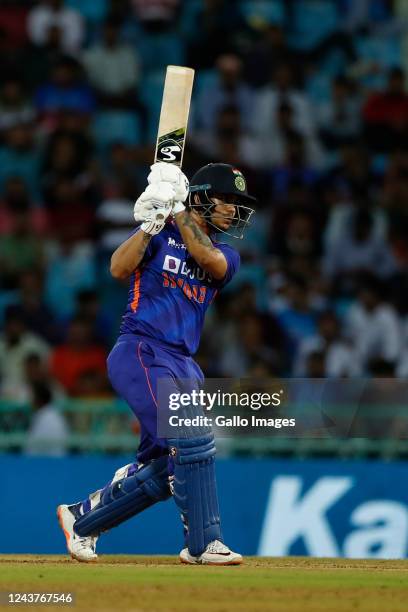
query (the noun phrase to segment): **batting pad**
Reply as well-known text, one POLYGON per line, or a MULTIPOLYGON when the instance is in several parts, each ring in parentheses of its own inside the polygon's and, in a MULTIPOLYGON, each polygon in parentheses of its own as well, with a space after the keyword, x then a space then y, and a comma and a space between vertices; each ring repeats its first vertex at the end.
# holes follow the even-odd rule
POLYGON ((114 479, 110 485, 103 490, 99 503, 91 510, 79 518, 74 525, 75 532, 81 536, 97 535, 102 532, 116 526, 159 501, 164 501, 172 495, 169 486, 168 457, 164 456, 154 460, 138 469, 133 475, 119 479, 114 479))
POLYGON ((216 451, 213 434, 209 433, 203 436, 187 439, 169 439, 170 451, 174 464, 174 476, 173 485, 175 501, 183 517, 183 521, 186 527, 186 541, 191 555, 198 557, 212 540, 222 540, 219 507, 216 487, 215 468, 215 455, 216 451))

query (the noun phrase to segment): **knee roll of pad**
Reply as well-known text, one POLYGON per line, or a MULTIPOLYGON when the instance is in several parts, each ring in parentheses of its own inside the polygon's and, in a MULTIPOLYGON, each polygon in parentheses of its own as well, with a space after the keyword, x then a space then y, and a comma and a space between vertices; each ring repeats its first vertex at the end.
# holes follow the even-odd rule
POLYGON ((187 530, 186 539, 190 553, 194 556, 199 556, 210 542, 216 539, 222 540, 220 525, 220 518, 215 475, 215 455, 216 451, 213 433, 210 433, 200 437, 187 439, 175 439, 169 440, 170 446, 170 451, 174 464, 174 478, 173 482, 174 498, 183 518, 187 530))
POLYGON ((195 463, 215 456, 216 452, 214 437, 215 436, 211 433, 201 437, 189 439, 177 439, 169 440, 170 446, 170 455, 173 457, 174 463, 181 465, 195 463))
POLYGON ((114 481, 103 491, 99 504, 76 521, 74 525, 75 532, 81 536, 97 535, 101 532, 116 526, 159 501, 164 501, 171 496, 168 473, 168 456, 154 460, 138 469, 133 475, 114 481))

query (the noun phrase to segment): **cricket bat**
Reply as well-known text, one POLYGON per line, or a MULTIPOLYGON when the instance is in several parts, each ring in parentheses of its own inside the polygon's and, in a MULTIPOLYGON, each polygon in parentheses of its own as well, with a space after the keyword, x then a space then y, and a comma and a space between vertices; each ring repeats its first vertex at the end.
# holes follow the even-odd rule
MULTIPOLYGON (((194 77, 195 71, 191 68, 169 65, 166 72, 156 147, 154 162, 164 162, 182 166, 191 100, 194 77)), ((156 216, 156 221, 161 223, 163 216, 159 212, 156 216)))
POLYGON ((178 66, 168 66, 166 73, 159 124, 155 155, 154 161, 171 163, 181 167, 182 165, 187 129, 195 70, 190 68, 178 66))

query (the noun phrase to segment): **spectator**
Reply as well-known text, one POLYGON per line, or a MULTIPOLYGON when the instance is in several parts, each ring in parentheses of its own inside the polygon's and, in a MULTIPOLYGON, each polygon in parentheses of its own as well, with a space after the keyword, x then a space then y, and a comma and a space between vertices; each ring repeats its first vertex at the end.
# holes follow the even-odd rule
POLYGON ((56 127, 61 111, 69 111, 79 113, 86 116, 90 115, 95 109, 95 102, 93 94, 90 88, 83 80, 81 67, 79 63, 72 58, 66 56, 59 59, 52 72, 50 81, 40 86, 37 90, 35 96, 35 106, 45 127, 51 130, 56 127))
POLYGON ((180 0, 131 0, 131 3, 136 16, 146 31, 154 32, 166 30, 174 24, 179 12, 180 6, 180 0))
MULTIPOLYGON (((269 140, 266 136, 257 135, 254 139, 254 151, 253 156, 256 161, 256 166, 263 168, 267 168, 272 165, 277 165, 284 164, 288 149, 293 141, 297 136, 301 139, 301 133, 295 128, 293 107, 287 102, 283 101, 279 106, 276 113, 276 123, 273 135, 273 140, 269 140)), ((322 151, 319 143, 314 135, 304 139, 304 154, 306 163, 315 166, 319 166, 321 162, 322 151)))
POLYGON ((221 110, 226 107, 234 107, 239 111, 241 125, 246 131, 249 127, 254 105, 254 94, 242 78, 243 65, 238 56, 231 54, 224 54, 217 59, 217 82, 210 88, 203 88, 198 98, 195 119, 198 128, 206 132, 210 132, 214 133, 216 126, 217 118, 221 110))
POLYGON ((28 219, 33 234, 39 236, 44 236, 48 227, 48 220, 46 212, 42 206, 35 202, 31 201, 26 184, 19 176, 14 177, 12 176, 6 180, 3 197, 0 201, 0 234, 9 234, 14 232, 15 226, 15 214, 19 211, 23 212, 28 219))
POLYGON ((368 150, 359 142, 351 142, 353 143, 343 144, 337 153, 338 160, 326 175, 326 181, 336 186, 344 192, 357 193, 370 193, 380 186, 378 177, 371 166, 370 156, 368 150))
POLYGON ((300 277, 294 276, 288 279, 285 294, 286 299, 276 313, 277 321, 288 340, 288 350, 292 360, 297 352, 302 341, 315 335, 316 331, 316 327, 317 313, 311 305, 310 301, 309 289, 306 281, 300 277))
POLYGON ((35 142, 33 127, 29 124, 19 124, 11 127, 5 132, 3 145, 0 149, 0 194, 4 191, 6 181, 11 177, 19 177, 24 180, 27 187, 32 198, 37 198, 39 190, 38 179, 38 174, 40 162, 40 152, 35 142))
POLYGON ((328 150, 335 150, 345 144, 355 141, 359 136, 361 129, 361 115, 360 111, 361 103, 353 90, 353 85, 346 77, 340 76, 335 78, 332 84, 331 99, 318 107, 316 120, 319 126, 320 137, 328 150))
POLYGON ((10 78, 21 77, 23 73, 21 61, 22 61, 24 54, 22 48, 17 48, 13 39, 13 35, 8 28, 1 24, 0 27, 0 52, 2 60, 0 66, 0 82, 3 82, 10 78))
POLYGON ((408 264, 408 244, 406 238, 408 230, 408 218, 406 212, 406 204, 408 196, 408 152, 401 150, 396 150, 394 154, 390 157, 386 173, 384 179, 384 188, 381 194, 381 202, 384 214, 386 213, 387 222, 389 229, 389 240, 396 258, 402 270, 406 269, 408 264))
MULTIPOLYGON (((381 307, 397 303, 403 317, 408 311, 406 272, 408 264, 408 177, 403 75, 400 69, 391 71, 388 88, 371 96, 346 78, 359 66, 349 63, 378 56, 377 67, 404 64, 392 35, 398 31, 388 0, 339 3, 350 19, 344 32, 334 3, 274 2, 272 7, 232 0, 134 0, 136 19, 129 18, 129 2, 122 0, 105 3, 87 1, 83 14, 92 15, 85 33, 84 20, 68 7, 83 5, 78 1, 23 1, 32 8, 29 20, 30 44, 24 40, 24 24, 14 22, 15 30, 0 30, 1 71, 0 100, 0 233, 1 279, 0 316, 23 318, 28 329, 54 345, 74 315, 87 319, 99 343, 107 346, 126 290, 109 277, 110 252, 133 230, 132 205, 145 183, 149 150, 135 145, 154 124, 154 99, 160 99, 159 75, 141 73, 139 66, 156 68, 187 49, 192 66, 202 68, 193 105, 196 121, 185 157, 187 173, 210 161, 227 161, 242 168, 261 205, 246 238, 238 247, 243 263, 240 277, 256 288, 256 300, 247 300, 245 288, 223 292, 222 301, 228 315, 218 318, 215 304, 213 317, 223 329, 221 342, 210 319, 207 336, 218 340, 203 346, 202 363, 213 372, 220 373, 219 352, 224 372, 292 372, 297 368, 297 347, 305 353, 301 369, 337 375, 354 372, 355 350, 333 320, 316 318, 324 308, 343 313, 348 328, 348 307, 368 269, 385 278, 381 307), (129 122, 129 146, 120 143, 128 114, 142 111, 137 98, 141 76, 149 117, 129 122), (260 23, 261 14, 268 20, 282 8, 282 25, 260 23), (264 314, 266 303, 279 320, 264 314), (137 31, 133 48, 125 42, 137 31), (265 287, 265 276, 270 279, 270 294, 265 287), (110 16, 104 23, 101 10, 110 16), (297 39, 295 30, 306 35, 297 39), (318 24, 314 16, 325 16, 318 24), (311 99, 319 101, 313 110, 311 99)), ((97 370, 79 374, 74 393, 88 397, 107 392, 105 377, 97 370)), ((28 364, 24 394, 33 381, 47 382, 45 364, 28 364)), ((374 373, 370 363, 404 364, 401 354, 394 360, 375 355, 363 360, 364 372, 374 373)), ((397 2, 394 13, 402 15, 402 2, 397 2)))
POLYGON ((33 233, 30 223, 30 218, 25 208, 23 208, 14 212, 13 228, 10 234, 6 234, 0 235, 0 266, 2 273, 2 277, 1 281, 3 288, 17 288, 19 275, 27 269, 41 269, 44 263, 44 251, 41 239, 33 233))
POLYGON ((363 369, 367 368, 370 360, 379 358, 395 364, 400 354, 402 342, 400 320, 393 306, 387 303, 383 286, 375 277, 368 277, 366 281, 360 285, 357 295, 357 299, 352 305, 347 313, 345 321, 345 332, 358 356, 363 369))
POLYGON ((109 108, 124 108, 135 109, 136 103, 136 91, 140 77, 139 70, 139 62, 136 52, 128 45, 121 43, 119 39, 120 24, 111 18, 104 23, 102 43, 94 45, 84 52, 83 61, 90 81, 96 93, 99 103, 103 106, 109 108))
POLYGON ((55 349, 51 357, 51 371, 69 395, 74 396, 79 395, 85 377, 91 376, 95 384, 93 389, 95 393, 107 387, 106 368, 106 362, 107 354, 103 346, 94 341, 92 334, 92 327, 87 319, 76 317, 71 321, 68 331, 66 342, 55 349))
MULTIPOLYGON (((271 84, 256 92, 255 105, 252 114, 252 132, 258 144, 259 152, 265 151, 263 158, 265 168, 276 162, 276 155, 273 146, 277 137, 283 139, 287 131, 298 134, 311 140, 312 145, 315 150, 313 161, 315 165, 320 163, 319 154, 316 143, 316 126, 309 102, 305 94, 296 89, 292 67, 288 64, 281 64, 276 67, 271 84)), ((258 158, 262 157, 260 152, 258 158)))
POLYGON ((142 192, 144 188, 145 174, 145 167, 135 164, 132 157, 132 150, 127 146, 122 143, 118 142, 111 146, 107 160, 104 169, 104 194, 107 199, 114 198, 134 200, 136 195, 142 192))
POLYGON ((297 61, 297 55, 289 46, 287 42, 284 30, 281 26, 275 23, 271 23, 266 25, 261 35, 261 39, 254 44, 250 49, 246 59, 245 76, 247 81, 254 87, 262 87, 267 86, 278 65, 287 64, 295 71, 300 67, 297 61))
POLYGON ((113 313, 105 308, 102 303, 100 294, 95 290, 89 289, 78 292, 75 317, 80 319, 87 320, 92 328, 92 335, 97 341, 105 346, 109 346, 112 340, 113 322, 113 313))
POLYGON ((45 385, 50 387, 54 399, 60 400, 64 399, 65 396, 61 388, 54 379, 50 379, 48 358, 46 359, 37 353, 30 353, 25 357, 24 364, 24 382, 19 392, 19 400, 28 404, 32 401, 32 392, 35 385, 45 385))
MULTIPOLYGON (((79 184, 69 179, 59 179, 52 187, 47 194, 47 206, 49 210, 50 219, 50 223, 54 233, 54 237, 58 242, 62 235, 68 242, 73 244, 81 241, 92 241, 96 234, 95 217, 95 211, 92 200, 86 199, 86 191, 81 189, 84 185, 79 184)), ((54 252, 55 248, 50 251, 54 252)))
POLYGON ((227 106, 220 109, 216 118, 216 125, 214 131, 205 129, 197 131, 193 136, 192 142, 195 149, 212 161, 219 160, 228 159, 230 164, 240 167, 250 165, 256 165, 254 142, 244 131, 241 124, 241 115, 237 106, 227 106))
MULTIPOLYGON (((105 371, 95 368, 85 370, 79 374, 76 389, 76 396, 78 397, 91 399, 95 400, 105 398, 112 399, 112 392, 105 371)), ((112 415, 109 427, 114 425, 115 417, 116 416, 112 415)), ((124 431, 120 427, 118 431, 124 431)))
POLYGON ((359 410, 355 413, 349 435, 358 438, 367 438, 371 440, 380 440, 398 438, 406 427, 406 420, 399 417, 402 399, 406 395, 407 387, 406 382, 395 380, 395 364, 380 358, 370 360, 369 367, 370 383, 363 388, 359 395, 359 410))
MULTIPOLYGON (((24 378, 28 389, 32 390, 33 386, 40 383, 47 383, 49 376, 48 361, 37 353, 29 353, 24 360, 24 378)), ((27 393, 27 402, 29 397, 27 393)))
POLYGON ((354 277, 366 273, 372 273, 384 278, 389 277, 397 271, 397 265, 390 248, 384 238, 376 235, 374 220, 374 216, 369 210, 363 209, 354 210, 349 227, 332 243, 327 245, 327 249, 323 263, 323 269, 326 276, 336 283, 343 284, 345 278, 346 282, 350 283, 354 277))
POLYGON ((59 185, 63 182, 68 182, 78 195, 76 197, 89 207, 95 206, 99 198, 99 192, 96 184, 95 169, 91 162, 92 146, 88 137, 83 134, 58 130, 51 137, 44 152, 43 172, 42 181, 45 199, 48 206, 55 209, 54 200, 59 185))
POLYGON ((274 372, 281 372, 283 368, 281 360, 285 340, 274 316, 262 311, 258 305, 259 297, 255 286, 249 283, 244 283, 231 296, 221 295, 215 305, 213 313, 213 325, 206 324, 204 335, 204 345, 215 367, 214 376, 248 376, 251 369, 260 361, 274 372), (214 333, 214 329, 219 329, 218 333, 214 333))
POLYGON ((21 317, 13 313, 8 313, 5 318, 5 323, 3 332, 0 336, 0 393, 3 398, 17 400, 20 396, 21 391, 24 389, 25 375, 24 366, 27 356, 35 353, 45 360, 48 356, 49 352, 49 347, 42 339, 28 331, 21 317))
POLYGON ((238 3, 234 0, 203 0, 202 4, 188 33, 189 38, 188 65, 194 66, 198 69, 212 69, 218 57, 224 53, 238 53, 252 35, 242 17, 238 3))
POLYGON ((51 312, 44 301, 42 275, 37 271, 33 269, 27 269, 21 275, 19 281, 19 298, 17 302, 8 306, 6 312, 22 319, 27 329, 48 343, 54 344, 59 340, 60 334, 58 328, 51 312))
POLYGON ((61 44, 65 53, 78 53, 83 43, 85 33, 83 20, 80 13, 70 8, 64 6, 64 0, 42 0, 38 6, 33 7, 28 16, 27 28, 29 37, 34 44, 41 46, 45 45, 48 39, 48 35, 51 28, 58 28, 61 33, 61 44))
POLYGON ((315 259, 320 253, 321 247, 319 233, 319 226, 311 211, 300 208, 292 208, 288 211, 286 207, 282 207, 275 212, 270 250, 275 255, 279 257, 281 261, 286 261, 294 257, 310 258, 315 259))
POLYGON ((126 185, 123 185, 123 192, 116 197, 108 198, 102 202, 97 211, 97 218, 99 226, 99 251, 110 257, 113 251, 123 242, 128 238, 134 229, 134 217, 133 215, 134 201, 126 197, 126 185))
POLYGON ((24 81, 31 92, 35 91, 40 85, 49 80, 51 72, 56 64, 64 53, 62 42, 62 32, 58 26, 51 26, 47 31, 45 43, 41 46, 31 43, 25 46, 21 53, 21 62, 24 62, 24 81))
POLYGON ((391 22, 393 21, 393 4, 385 0, 362 0, 357 3, 347 0, 341 3, 343 22, 343 26, 346 31, 353 32, 365 31, 370 28, 377 29, 385 26, 388 31, 391 22))
POLYGON ((324 234, 325 251, 327 251, 344 236, 349 234, 354 225, 354 221, 359 210, 364 210, 370 213, 372 224, 372 237, 380 242, 386 240, 388 232, 388 220, 384 210, 374 203, 367 186, 361 189, 354 189, 350 194, 347 190, 339 189, 334 195, 334 200, 329 203, 330 208, 324 234))
POLYGON ((275 126, 276 120, 276 113, 281 103, 285 102, 293 109, 294 117, 294 126, 303 134, 309 134, 313 133, 315 126, 309 102, 305 94, 296 87, 293 70, 290 64, 283 63, 276 66, 269 85, 257 92, 256 110, 253 114, 256 126, 260 132, 264 129, 270 129, 275 126))
POLYGON ((32 403, 33 413, 27 436, 25 445, 23 450, 26 455, 34 455, 58 457, 65 455, 67 453, 69 440, 69 428, 63 416, 53 403, 51 391, 47 385, 43 383, 38 383, 33 386, 32 393, 32 403))
POLYGON ((0 95, 0 134, 10 128, 20 124, 31 124, 36 116, 30 100, 26 97, 22 82, 16 77, 11 77, 2 83, 0 95))
MULTIPOLYGON (((326 378, 326 355, 324 351, 315 350, 308 353, 306 357, 306 364, 304 377, 314 379, 326 378)), ((310 387, 309 390, 309 395, 308 399, 310 399, 310 387)))
POLYGON ((335 314, 330 311, 326 311, 319 316, 318 323, 318 332, 314 337, 307 338, 300 343, 294 365, 293 374, 296 377, 302 377, 310 375, 310 360, 313 355, 319 354, 323 355, 323 370, 320 377, 352 377, 359 376, 361 372, 359 360, 357 355, 354 351, 341 336, 340 324, 335 314))
POLYGON ((273 334, 271 320, 273 318, 255 311, 245 313, 237 319, 234 332, 228 343, 218 347, 218 351, 220 356, 220 367, 222 376, 248 376, 251 368, 260 360, 265 364, 268 364, 269 369, 274 372, 279 372, 282 366, 277 349, 277 345, 276 338, 272 339, 273 334))
POLYGON ((303 186, 311 190, 317 182, 318 174, 315 168, 309 162, 307 158, 306 145, 304 137, 299 132, 291 132, 286 135, 286 141, 284 149, 284 154, 282 162, 278 164, 268 173, 271 177, 275 196, 282 200, 289 199, 288 196, 292 185, 303 186))
POLYGON ((402 69, 395 68, 390 71, 388 79, 388 84, 385 91, 372 94, 367 100, 363 108, 363 116, 365 127, 365 137, 368 144, 371 148, 377 151, 389 151, 396 148, 406 148, 407 137, 408 133, 408 95, 405 90, 405 75, 402 69))
POLYGON ((73 315, 75 307, 77 294, 82 290, 96 287, 96 268, 94 246, 89 242, 81 240, 81 228, 76 225, 77 221, 74 210, 72 219, 68 217, 58 227, 58 240, 50 244, 47 255, 48 263, 45 278, 45 300, 57 321, 63 321, 73 315))

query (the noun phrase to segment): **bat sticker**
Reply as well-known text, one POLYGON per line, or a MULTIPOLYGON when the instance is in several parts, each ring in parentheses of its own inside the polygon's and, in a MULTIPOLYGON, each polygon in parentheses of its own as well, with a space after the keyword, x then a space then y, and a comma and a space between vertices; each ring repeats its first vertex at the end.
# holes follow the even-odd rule
POLYGON ((182 148, 175 140, 168 139, 160 143, 158 148, 157 159, 160 161, 172 163, 181 163, 182 148))
POLYGON ((159 138, 157 147, 156 160, 157 161, 172 163, 180 166, 182 161, 185 138, 186 132, 184 128, 179 129, 166 134, 159 138))

